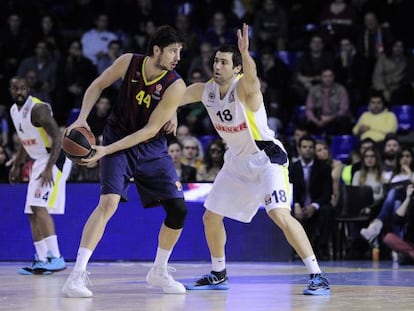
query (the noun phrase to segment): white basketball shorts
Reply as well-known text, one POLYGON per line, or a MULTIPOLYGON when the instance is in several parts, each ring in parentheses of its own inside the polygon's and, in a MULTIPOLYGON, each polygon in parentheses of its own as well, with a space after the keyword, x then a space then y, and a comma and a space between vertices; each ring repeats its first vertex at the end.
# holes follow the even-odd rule
POLYGON ((29 214, 33 213, 31 206, 42 207, 46 207, 50 215, 51 214, 64 214, 65 206, 66 186, 66 182, 71 170, 72 163, 67 157, 61 171, 55 164, 52 169, 54 184, 53 186, 42 186, 42 181, 39 177, 44 170, 48 161, 48 157, 35 160, 33 164, 28 186, 24 213, 29 214))
POLYGON ((291 199, 291 188, 289 184, 288 167, 288 162, 284 165, 275 164, 271 163, 267 155, 262 151, 247 157, 242 157, 232 154, 228 150, 225 155, 225 161, 223 167, 215 179, 212 189, 208 195, 205 204, 206 209, 217 214, 246 223, 250 222, 261 206, 262 206, 268 211, 275 208, 286 208, 290 209, 291 199))

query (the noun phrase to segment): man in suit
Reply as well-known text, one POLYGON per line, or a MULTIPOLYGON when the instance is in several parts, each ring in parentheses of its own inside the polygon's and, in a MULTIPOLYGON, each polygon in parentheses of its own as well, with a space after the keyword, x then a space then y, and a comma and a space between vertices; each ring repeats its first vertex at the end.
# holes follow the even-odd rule
POLYGON ((330 259, 328 241, 332 236, 335 217, 334 210, 330 203, 332 191, 332 184, 331 169, 327 164, 320 161, 315 158, 315 140, 310 136, 304 136, 299 141, 299 159, 290 166, 290 179, 293 185, 294 211, 294 215, 303 225, 308 236, 321 259, 330 259))

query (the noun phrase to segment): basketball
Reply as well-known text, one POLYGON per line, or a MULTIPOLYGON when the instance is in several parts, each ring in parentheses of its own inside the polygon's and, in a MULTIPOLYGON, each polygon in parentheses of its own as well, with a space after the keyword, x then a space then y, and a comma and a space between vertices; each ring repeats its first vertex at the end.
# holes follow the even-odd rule
POLYGON ((73 161, 77 162, 84 158, 88 158, 93 152, 92 146, 96 144, 96 142, 94 134, 86 128, 82 127, 76 127, 78 128, 73 128, 69 134, 63 137, 62 146, 63 150, 67 157, 73 161))

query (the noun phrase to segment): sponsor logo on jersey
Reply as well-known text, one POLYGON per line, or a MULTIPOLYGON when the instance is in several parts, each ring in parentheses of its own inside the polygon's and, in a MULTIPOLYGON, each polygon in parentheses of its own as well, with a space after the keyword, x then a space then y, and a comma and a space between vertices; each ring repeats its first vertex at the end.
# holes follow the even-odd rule
POLYGON ((135 74, 135 78, 134 76, 131 80, 132 83, 136 83, 139 82, 139 81, 141 77, 141 74, 138 69, 135 74))
POLYGON ((30 138, 32 139, 21 139, 21 142, 23 146, 32 146, 37 144, 37 142, 35 138, 30 138))
POLYGON ((157 84, 155 87, 155 90, 151 97, 155 100, 160 100, 161 98, 162 85, 161 84, 157 84))
POLYGON ((228 126, 220 124, 214 124, 214 126, 218 132, 219 131, 229 133, 235 133, 247 130, 248 128, 247 124, 244 120, 243 122, 235 126, 228 126))
POLYGON ((272 200, 272 198, 270 194, 266 194, 264 200, 265 205, 267 205, 271 204, 272 200))
POLYGON ((233 103, 235 100, 234 95, 234 91, 233 89, 229 95, 229 103, 233 103))
POLYGON ((28 113, 28 109, 29 108, 25 107, 22 112, 23 119, 24 118, 26 118, 28 113))

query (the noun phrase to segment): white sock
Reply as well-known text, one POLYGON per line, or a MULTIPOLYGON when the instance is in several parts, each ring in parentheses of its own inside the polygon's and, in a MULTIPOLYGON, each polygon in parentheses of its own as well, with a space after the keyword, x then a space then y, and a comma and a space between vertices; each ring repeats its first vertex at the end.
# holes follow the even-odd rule
POLYGON ((172 250, 166 250, 159 247, 158 246, 154 264, 154 265, 159 266, 166 266, 170 257, 172 250))
POLYGON ((212 265, 212 271, 219 272, 223 271, 226 267, 225 256, 221 257, 211 257, 212 265))
POLYGON ((78 250, 76 261, 73 271, 85 271, 89 260, 92 254, 92 250, 86 248, 80 247, 78 250))
POLYGON ((47 237, 43 240, 46 242, 47 248, 51 255, 56 258, 60 258, 61 256, 61 255, 58 244, 57 237, 56 235, 52 235, 47 237))
POLYGON ((38 260, 43 261, 47 261, 47 254, 48 248, 46 243, 44 239, 39 241, 34 242, 34 245, 36 252, 38 260))
POLYGON ((311 255, 303 260, 304 263, 310 275, 311 274, 319 274, 322 272, 319 266, 316 258, 315 255, 311 255))

